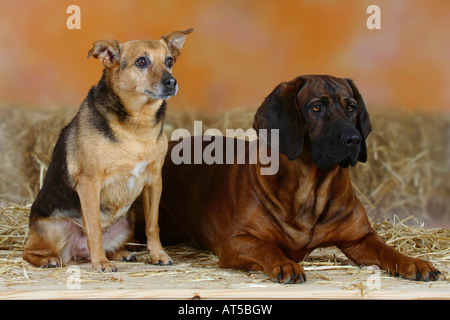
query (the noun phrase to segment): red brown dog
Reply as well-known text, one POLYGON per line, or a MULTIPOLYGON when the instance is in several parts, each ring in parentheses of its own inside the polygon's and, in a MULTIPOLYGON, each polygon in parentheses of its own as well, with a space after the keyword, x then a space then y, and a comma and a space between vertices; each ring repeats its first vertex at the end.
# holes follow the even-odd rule
MULTIPOLYGON (((430 262, 406 256, 389 247, 370 225, 365 210, 353 191, 347 167, 356 165, 357 161, 365 162, 367 158, 366 139, 372 128, 362 97, 351 80, 325 76, 308 75, 278 85, 266 99, 256 113, 253 126, 256 131, 260 129, 279 129, 279 171, 274 175, 260 175, 262 164, 187 164, 175 165, 171 158, 171 151, 179 142, 171 142, 162 173, 164 185, 160 207, 161 240, 167 244, 191 239, 201 246, 215 252, 219 257, 219 266, 223 268, 234 268, 265 271, 273 281, 285 283, 300 283, 306 281, 305 273, 299 262, 316 248, 335 246, 358 265, 376 265, 396 276, 425 281, 438 279, 440 273, 430 262)), ((256 150, 256 142, 246 143, 245 156, 256 150)), ((197 143, 203 143, 203 149, 212 142, 202 142, 199 136, 197 143)), ((142 212, 142 207, 136 206, 137 210, 142 212)))

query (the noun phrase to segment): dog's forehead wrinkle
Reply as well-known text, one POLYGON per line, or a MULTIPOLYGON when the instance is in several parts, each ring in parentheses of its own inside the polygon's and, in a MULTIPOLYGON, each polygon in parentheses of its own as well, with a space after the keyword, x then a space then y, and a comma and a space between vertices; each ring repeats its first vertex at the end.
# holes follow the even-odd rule
POLYGON ((311 79, 307 79, 307 85, 300 90, 297 95, 297 103, 303 114, 305 114, 307 106, 317 102, 321 103, 326 109, 325 117, 329 119, 327 121, 339 118, 347 119, 348 115, 346 111, 346 107, 350 102, 348 101, 353 101, 353 95, 349 88, 344 81, 330 77, 312 77, 311 79))
POLYGON ((331 84, 327 81, 324 81, 324 88, 329 94, 332 100, 335 100, 336 98, 336 90, 335 86, 331 84))
POLYGON ((159 41, 149 40, 132 40, 127 42, 123 45, 124 47, 124 53, 123 57, 126 59, 136 59, 141 56, 146 56, 153 60, 157 57, 164 58, 167 54, 167 48, 162 45, 159 41))

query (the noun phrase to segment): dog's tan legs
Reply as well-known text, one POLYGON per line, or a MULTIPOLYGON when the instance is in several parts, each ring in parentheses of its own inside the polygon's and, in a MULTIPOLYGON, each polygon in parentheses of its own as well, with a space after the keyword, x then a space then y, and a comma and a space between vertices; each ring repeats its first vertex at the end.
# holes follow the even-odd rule
POLYGON ((94 270, 104 272, 114 272, 118 270, 115 265, 108 261, 106 257, 103 245, 103 238, 100 215, 100 183, 93 179, 92 178, 80 177, 77 184, 77 190, 80 200, 85 233, 87 238, 87 244, 89 249, 92 266, 94 270))
POLYGON ((137 261, 136 257, 131 253, 128 251, 124 249, 121 249, 114 252, 107 252, 106 255, 109 260, 115 261, 130 262, 137 261))
POLYGON ((147 242, 147 247, 152 264, 167 265, 172 265, 172 260, 164 251, 160 241, 158 220, 159 212, 159 205, 162 189, 162 181, 160 177, 156 181, 152 181, 151 185, 145 187, 143 191, 143 203, 145 219, 147 242))
POLYGON ((46 240, 42 236, 34 227, 30 227, 29 236, 25 245, 24 250, 22 255, 23 259, 27 261, 33 265, 39 267, 50 268, 61 267, 61 262, 52 246, 48 244, 46 240))
POLYGON ((23 259, 38 267, 51 268, 60 267, 69 262, 70 257, 67 253, 67 246, 70 242, 74 234, 74 230, 71 223, 63 219, 53 217, 49 217, 32 221, 29 228, 29 235, 25 245, 24 250, 22 255, 23 259))

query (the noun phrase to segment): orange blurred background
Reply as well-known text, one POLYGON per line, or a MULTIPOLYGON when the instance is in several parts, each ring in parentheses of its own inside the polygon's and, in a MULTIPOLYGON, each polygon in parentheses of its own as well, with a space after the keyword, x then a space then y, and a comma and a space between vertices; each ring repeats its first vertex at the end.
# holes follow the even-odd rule
POLYGON ((396 0, 349 0, 343 1, 321 0, 244 0, 240 1, 222 0, 142 0, 50 1, 0 0, 0 106, 18 105, 45 108, 78 107, 91 87, 100 79, 102 67, 98 60, 85 58, 93 42, 99 39, 114 38, 121 42, 133 39, 158 38, 167 32, 195 27, 195 32, 189 35, 185 48, 174 69, 174 74, 181 86, 178 95, 170 100, 169 107, 208 110, 242 107, 256 109, 277 83, 305 74, 331 74, 336 76, 353 78, 362 93, 369 108, 379 107, 402 108, 431 111, 450 110, 450 1, 396 0), (367 7, 375 3, 381 7, 381 30, 370 30, 366 27, 367 7), (81 10, 81 30, 69 30, 66 26, 67 6, 77 4, 81 10))

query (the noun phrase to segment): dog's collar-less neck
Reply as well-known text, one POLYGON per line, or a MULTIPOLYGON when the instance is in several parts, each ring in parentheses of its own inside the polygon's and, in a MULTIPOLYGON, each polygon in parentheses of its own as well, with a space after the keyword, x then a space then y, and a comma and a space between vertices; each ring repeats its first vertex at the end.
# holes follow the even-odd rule
MULTIPOLYGON (((310 156, 303 153, 298 159, 289 160, 286 155, 280 154, 279 172, 275 175, 281 175, 281 180, 277 179, 277 183, 284 183, 287 181, 298 181, 298 184, 291 184, 294 204, 287 204, 276 197, 270 197, 273 206, 274 205, 284 212, 286 206, 302 207, 296 203, 305 203, 307 198, 323 189, 324 190, 333 185, 336 178, 342 178, 342 176, 348 174, 348 169, 342 168, 338 165, 328 168, 320 168, 315 166, 310 156)), ((273 185, 277 185, 273 183, 273 176, 267 176, 259 175, 261 164, 257 163, 252 169, 255 180, 259 180, 259 184, 263 189, 267 188, 272 189, 273 185)), ((264 194, 270 194, 275 195, 279 193, 275 189, 269 192, 265 189, 264 194)))
POLYGON ((90 90, 86 99, 87 105, 91 112, 91 116, 89 119, 92 125, 101 133, 112 142, 119 142, 111 127, 108 119, 109 115, 115 115, 119 122, 123 123, 130 117, 120 99, 106 83, 105 72, 96 87, 94 85, 90 90))
POLYGON ((102 77, 99 82, 95 88, 95 98, 94 96, 95 101, 102 105, 102 107, 106 109, 106 111, 110 112, 116 115, 118 119, 122 123, 126 121, 129 116, 130 116, 120 98, 108 84, 106 78, 105 71, 102 77))
POLYGON ((105 68, 103 75, 98 84, 97 87, 100 91, 104 91, 107 96, 111 97, 109 102, 108 111, 113 112, 118 118, 119 122, 124 123, 128 119, 134 116, 136 112, 139 113, 146 108, 153 108, 157 111, 154 116, 155 118, 155 126, 164 120, 166 113, 167 101, 163 99, 155 99, 145 96, 145 100, 133 98, 132 101, 122 100, 115 92, 112 85, 109 83, 107 83, 108 77, 106 74, 107 70, 105 68), (133 102, 137 102, 134 106, 133 102))

